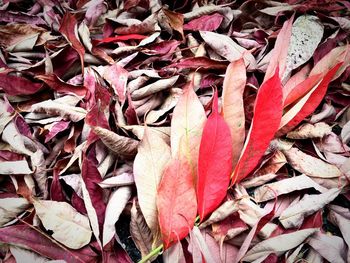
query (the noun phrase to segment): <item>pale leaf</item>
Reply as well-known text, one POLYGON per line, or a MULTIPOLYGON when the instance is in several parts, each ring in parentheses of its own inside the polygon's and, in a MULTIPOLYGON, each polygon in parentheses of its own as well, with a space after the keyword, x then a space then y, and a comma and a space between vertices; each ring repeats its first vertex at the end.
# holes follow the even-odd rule
POLYGON ((25 198, 13 198, 9 197, 11 198, 4 198, 0 199, 0 212, 1 216, 0 219, 0 227, 1 227, 13 219, 20 213, 22 213, 25 209, 29 207, 30 204, 28 202, 25 198))
POLYGON ((200 229, 202 229, 212 224, 220 221, 224 219, 230 215, 238 211, 239 208, 237 204, 237 201, 233 200, 229 200, 225 202, 219 207, 214 211, 211 214, 208 219, 199 225, 200 229))
POLYGON ((109 243, 115 234, 116 232, 115 228, 115 224, 118 220, 120 215, 124 209, 131 196, 131 192, 132 192, 130 187, 126 186, 127 187, 120 187, 115 190, 111 195, 108 202, 106 209, 105 219, 103 227, 103 246, 104 246, 109 243))
POLYGON ((181 243, 182 242, 176 242, 176 243, 166 250, 163 254, 163 262, 166 263, 186 263, 186 261, 181 243))
POLYGON ((285 234, 270 238, 259 243, 252 248, 247 253, 243 258, 242 261, 253 262, 253 261, 262 257, 267 257, 269 254, 274 253, 278 255, 282 254, 286 251, 294 248, 301 244, 307 238, 313 234, 318 230, 312 228, 311 229, 307 229, 293 232, 288 234, 285 234))
POLYGON ((87 217, 77 212, 72 206, 65 202, 60 202, 44 200, 35 200, 33 203, 36 213, 45 227, 45 229, 53 231, 52 237, 61 243, 70 248, 74 249, 78 249, 88 244, 90 241, 92 233, 90 227, 89 221, 87 217))
POLYGON ((321 194, 315 195, 310 195, 306 194, 301 200, 293 205, 289 206, 286 210, 284 210, 279 218, 279 220, 284 227, 287 228, 298 227, 302 224, 305 217, 314 213, 323 208, 327 204, 334 200, 338 196, 342 189, 334 188, 321 194))
POLYGON ((332 132, 332 128, 327 124, 323 122, 320 122, 315 124, 311 124, 307 123, 302 125, 297 129, 288 133, 286 137, 292 139, 299 139, 318 138, 322 138, 326 135, 330 134, 332 132))
POLYGON ((18 161, 8 161, 0 162, 0 174, 4 175, 6 174, 10 175, 11 174, 32 174, 33 172, 29 167, 27 161, 25 160, 20 160, 18 161))
POLYGON ((29 250, 25 249, 15 246, 10 246, 10 248, 11 254, 12 254, 16 261, 16 263, 66 263, 66 261, 64 260, 50 260, 41 256, 38 254, 29 250))
POLYGON ((136 246, 139 250, 141 252, 141 256, 144 257, 152 250, 153 236, 151 231, 147 225, 147 224, 138 206, 134 198, 132 209, 131 207, 130 234, 136 246))
POLYGON ((291 148, 290 150, 284 151, 284 153, 289 163, 294 169, 311 177, 326 178, 336 178, 342 176, 342 172, 335 166, 327 163, 319 159, 304 153, 296 148, 291 148))
POLYGON ((277 196, 284 194, 291 193, 291 192, 311 188, 313 188, 322 193, 328 190, 326 189, 316 183, 311 179, 305 175, 298 176, 282 180, 272 183, 264 185, 254 190, 254 194, 255 200, 257 203, 262 202, 273 199, 277 196))
POLYGON ((159 134, 147 128, 138 149, 138 153, 135 158, 133 172, 134 170, 134 178, 137 190, 139 200, 139 204, 146 221, 154 236, 156 236, 159 229, 157 216, 158 217, 156 202, 157 190, 164 169, 171 157, 170 148, 159 136, 159 134))

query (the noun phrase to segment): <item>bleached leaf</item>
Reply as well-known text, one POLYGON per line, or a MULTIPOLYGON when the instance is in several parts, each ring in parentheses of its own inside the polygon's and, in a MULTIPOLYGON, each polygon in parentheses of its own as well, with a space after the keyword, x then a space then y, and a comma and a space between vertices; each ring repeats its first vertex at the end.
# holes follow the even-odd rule
POLYGON ((282 180, 272 183, 264 185, 254 190, 254 194, 255 200, 257 203, 262 202, 273 199, 277 196, 284 194, 291 193, 291 192, 311 188, 313 188, 322 193, 328 190, 321 186, 305 175, 298 176, 282 180))
POLYGON ((133 185, 134 183, 134 177, 132 173, 127 173, 127 172, 116 176, 110 177, 106 179, 99 183, 99 186, 102 188, 108 188, 124 186, 129 185, 133 185))
POLYGON ((190 231, 191 240, 192 242, 196 242, 199 249, 200 250, 204 260, 209 263, 213 262, 213 263, 215 262, 207 245, 203 237, 201 232, 197 226, 194 226, 191 232, 190 231))
POLYGON ((350 212, 347 208, 335 205, 329 205, 330 211, 328 217, 329 220, 340 229, 341 232, 345 242, 346 242, 348 247, 350 247, 350 231, 349 227, 350 219, 350 212))
POLYGON ((0 174, 9 174, 7 175, 14 174, 30 174, 34 172, 30 169, 26 160, 20 160, 18 161, 8 161, 0 162, 0 174))
POLYGON ((248 188, 260 186, 272 180, 278 176, 277 174, 272 173, 268 173, 263 175, 259 175, 257 176, 252 178, 248 178, 248 179, 241 182, 241 185, 246 188, 248 188))
POLYGON ((293 205, 289 206, 286 210, 284 210, 279 218, 279 220, 284 227, 287 228, 298 227, 302 224, 305 217, 312 214, 317 211, 323 208, 327 204, 334 200, 338 196, 342 189, 334 188, 321 194, 315 195, 310 195, 306 194, 301 200, 293 205))
POLYGON ((243 257, 242 261, 253 262, 253 261, 263 257, 266 258, 269 254, 274 253, 280 255, 286 251, 294 248, 301 244, 307 238, 319 230, 312 228, 310 229, 300 230, 288 234, 284 234, 264 240, 260 242, 247 252, 247 254, 243 257))
MULTIPOLYGON (((145 126, 137 125, 127 125, 120 127, 128 131, 130 131, 140 140, 142 140, 144 133, 145 130, 145 126)), ((165 141, 168 142, 170 142, 170 127, 147 127, 147 129, 149 129, 155 132, 158 132, 160 137, 165 141)))
POLYGON ((131 158, 136 155, 137 151, 137 147, 139 143, 139 141, 123 136, 117 134, 107 129, 100 127, 93 127, 93 131, 97 134, 105 145, 114 152, 121 156, 128 158, 131 158))
POLYGON ((308 244, 314 249, 323 257, 328 261, 330 262, 339 263, 346 263, 346 253, 347 249, 343 239, 337 236, 329 235, 322 233, 319 231, 308 240, 308 244))
POLYGON ((92 233, 90 227, 89 221, 87 217, 77 212, 72 206, 65 202, 60 202, 44 200, 35 200, 33 203, 36 213, 40 219, 46 229, 53 231, 52 237, 61 243, 70 248, 74 249, 78 249, 84 246, 90 242, 91 237, 92 233))
POLYGON ((240 58, 243 57, 246 65, 248 65, 248 70, 252 70, 256 68, 256 62, 254 56, 245 49, 232 40, 230 37, 220 34, 208 31, 200 31, 201 36, 208 45, 218 54, 226 59, 231 62, 240 58))
POLYGON ((282 4, 281 2, 281 5, 270 7, 265 8, 260 10, 259 11, 268 15, 275 16, 279 13, 282 12, 286 11, 290 11, 294 10, 295 7, 297 7, 297 5, 282 4))
POLYGON ((120 215, 124 209, 127 203, 130 198, 132 193, 131 188, 127 186, 128 187, 120 187, 113 192, 110 197, 107 205, 106 210, 105 219, 103 227, 103 246, 104 246, 109 243, 111 239, 112 239, 116 232, 115 228, 115 224, 118 220, 120 215))
POLYGON ((9 197, 11 198, 4 198, 0 199, 0 212, 1 216, 0 219, 0 227, 1 227, 13 219, 31 205, 28 202, 25 198, 13 198, 9 197))
POLYGON ((89 29, 85 23, 84 21, 79 25, 78 29, 78 33, 81 40, 85 48, 91 52, 92 52, 92 45, 90 37, 90 33, 89 29))
POLYGON ((51 100, 45 100, 47 101, 40 102, 32 105, 31 110, 32 112, 45 113, 46 113, 52 116, 61 116, 62 118, 70 120, 74 122, 77 122, 85 118, 86 114, 86 110, 80 107, 76 107, 51 100))
POLYGON ((350 141, 350 121, 348 121, 343 127, 341 133, 341 138, 343 143, 346 144, 350 141))
POLYGON ((166 250, 163 254, 163 262, 166 263, 186 263, 186 261, 183 250, 181 242, 176 242, 176 243, 166 250))
POLYGON ((157 190, 164 168, 171 158, 170 147, 160 138, 158 134, 146 128, 145 133, 138 149, 138 153, 135 158, 133 172, 134 170, 134 177, 138 195, 140 208, 150 229, 155 236, 158 232, 158 215, 156 202, 157 190))
POLYGON ((327 163, 319 159, 304 153, 298 149, 293 147, 289 150, 283 152, 287 158, 288 162, 292 167, 300 172, 305 174, 310 177, 329 178, 336 178, 342 176, 343 173, 335 166, 327 163))
POLYGON ((32 251, 15 246, 10 246, 10 248, 11 254, 12 254, 16 261, 16 263, 42 263, 66 263, 66 261, 64 260, 51 260, 41 256, 38 254, 32 251))
POLYGON ((199 227, 202 229, 216 222, 218 222, 224 219, 235 212, 237 212, 239 208, 236 201, 234 200, 229 200, 225 202, 219 207, 214 211, 211 214, 207 220, 202 223, 201 223, 199 227))
POLYGON ((315 51, 323 36, 324 29, 322 24, 316 16, 306 15, 302 15, 295 20, 292 27, 292 31, 291 36, 286 63, 286 69, 283 78, 291 73, 291 71, 295 69, 309 60, 313 55, 315 51))
POLYGON ((147 255, 152 249, 153 237, 152 233, 147 224, 134 198, 132 209, 131 207, 131 209, 130 233, 133 240, 136 246, 139 250, 141 252, 141 256, 143 257, 147 255))
POLYGON ((12 121, 7 124, 2 133, 2 138, 1 136, 2 141, 6 142, 18 152, 21 153, 25 154, 30 156, 32 153, 32 151, 28 150, 25 145, 25 140, 24 136, 20 133, 19 132, 14 122, 12 121))
POLYGON ((327 124, 323 122, 320 122, 315 124, 311 124, 307 123, 302 125, 297 129, 288 133, 286 137, 292 139, 298 139, 317 138, 322 138, 326 135, 330 134, 332 132, 332 128, 327 124))

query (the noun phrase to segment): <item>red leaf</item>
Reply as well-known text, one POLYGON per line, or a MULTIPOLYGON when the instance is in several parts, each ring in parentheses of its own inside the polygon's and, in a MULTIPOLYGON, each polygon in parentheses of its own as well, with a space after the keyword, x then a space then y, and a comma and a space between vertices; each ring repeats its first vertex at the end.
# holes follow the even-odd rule
POLYGON ((208 118, 204 127, 200 145, 198 163, 197 189, 198 211, 201 221, 220 204, 226 195, 227 189, 229 185, 230 177, 232 170, 232 141, 229 127, 223 118, 218 112, 218 104, 217 92, 215 90, 211 116, 208 118))
POLYGON ((318 75, 313 75, 303 81, 293 88, 288 94, 284 101, 284 107, 285 107, 293 103, 303 96, 308 92, 319 82, 322 77, 322 74, 316 74, 318 75))
POLYGON ((205 15, 198 18, 192 20, 188 23, 183 26, 184 30, 203 31, 213 31, 219 28, 219 27, 222 22, 224 17, 219 13, 215 13, 211 15, 205 15))
POLYGON ((59 30, 66 38, 70 43, 72 47, 76 50, 80 57, 81 62, 82 74, 84 74, 84 59, 85 49, 77 37, 75 33, 77 31, 76 27, 77 25, 77 21, 75 17, 71 14, 67 12, 64 16, 61 23, 59 30))
POLYGON ((327 73, 323 78, 321 82, 313 92, 307 101, 295 117, 291 120, 285 125, 281 128, 278 134, 281 135, 286 133, 293 129, 295 127, 308 116, 315 111, 315 110, 321 102, 326 93, 329 84, 333 77, 336 73, 343 63, 342 61, 341 63, 339 63, 327 72, 327 73))
POLYGON ((282 111, 283 107, 282 102, 282 89, 278 68, 275 72, 274 76, 263 83, 258 92, 254 109, 254 116, 252 122, 242 154, 234 172, 232 183, 239 182, 251 173, 258 164, 265 152, 279 127, 282 115, 282 111))
POLYGON ((50 88, 60 93, 66 94, 73 93, 79 96, 85 96, 87 90, 85 87, 81 86, 77 86, 69 84, 63 81, 54 74, 49 74, 51 75, 39 75, 35 77, 45 82, 50 88))
POLYGON ((0 89, 1 89, 7 94, 12 96, 23 95, 29 95, 33 94, 37 92, 42 88, 42 84, 37 83, 33 83, 33 82, 27 79, 21 77, 6 75, 8 74, 0 74, 0 89))
POLYGON ((124 35, 120 36, 108 37, 100 40, 96 40, 100 43, 107 43, 120 41, 137 40, 141 40, 146 38, 148 37, 143 35, 137 34, 127 34, 129 35, 124 35))
POLYGON ((191 169, 191 167, 185 159, 173 159, 171 162, 163 172, 163 176, 158 188, 157 204, 159 221, 163 242, 166 250, 172 243, 182 239, 188 235, 194 224, 197 208, 196 197, 191 169))
POLYGON ((16 245, 24 248, 32 250, 38 253, 43 256, 56 260, 63 260, 74 263, 77 262, 96 262, 97 258, 95 253, 88 247, 82 249, 76 250, 70 250, 61 245, 56 242, 54 242, 45 235, 38 230, 27 225, 15 225, 13 226, 5 227, 0 229, 0 242, 5 243, 16 245))

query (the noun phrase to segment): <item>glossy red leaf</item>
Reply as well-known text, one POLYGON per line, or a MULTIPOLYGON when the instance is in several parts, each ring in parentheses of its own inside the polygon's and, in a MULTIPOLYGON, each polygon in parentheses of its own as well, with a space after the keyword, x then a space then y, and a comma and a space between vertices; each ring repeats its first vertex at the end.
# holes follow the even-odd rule
POLYGON ((61 27, 60 25, 59 32, 60 32, 64 35, 74 49, 76 50, 80 57, 81 62, 82 74, 84 74, 84 59, 85 49, 77 37, 76 33, 77 31, 77 21, 73 14, 71 14, 68 12, 66 12, 61 22, 61 27))
POLYGON ((234 172, 232 182, 233 183, 239 182, 250 174, 255 169, 265 152, 279 127, 282 115, 283 106, 282 103, 282 89, 278 68, 273 77, 264 82, 263 84, 259 89, 256 100, 254 110, 254 116, 252 122, 242 154, 234 172))
POLYGON ((217 91, 215 91, 211 115, 208 118, 204 127, 200 145, 198 163, 197 188, 198 212, 201 220, 218 207, 226 195, 227 189, 229 185, 230 177, 232 170, 232 141, 229 127, 222 116, 218 113, 218 104, 217 91))
POLYGON ((137 40, 141 40, 146 38, 147 36, 142 35, 138 34, 128 34, 130 35, 125 35, 109 37, 100 40, 96 40, 100 43, 108 43, 120 41, 137 40))
POLYGON ((315 111, 318 106, 321 102, 325 95, 329 84, 332 79, 336 73, 343 63, 343 62, 336 64, 332 69, 329 70, 315 90, 312 93, 306 102, 294 118, 291 120, 279 130, 278 135, 282 135, 288 132, 298 125, 301 122, 308 116, 315 111))
POLYGON ((39 83, 34 83, 31 81, 27 79, 21 77, 13 76, 2 73, 0 75, 0 89, 4 91, 7 95, 15 96, 20 95, 29 95, 34 94, 39 91, 42 87, 43 85, 39 83))
POLYGON ((162 237, 165 249, 169 247, 173 243, 186 237, 193 226, 195 221, 197 209, 196 195, 193 182, 193 178, 191 168, 186 159, 173 159, 165 169, 158 188, 157 202, 158 216, 162 237))
POLYGON ((183 26, 184 31, 185 30, 202 31, 213 31, 217 29, 218 29, 224 18, 221 14, 217 13, 213 13, 215 14, 208 15, 204 15, 198 18, 192 20, 188 23, 183 26))
POLYGON ((83 248, 78 250, 71 250, 59 244, 51 239, 41 231, 27 225, 15 225, 13 226, 5 227, 0 229, 0 242, 14 245, 29 249, 38 253, 43 256, 47 257, 54 260, 64 260, 67 262, 78 263, 87 262, 96 262, 97 258, 96 254, 88 247, 83 248))

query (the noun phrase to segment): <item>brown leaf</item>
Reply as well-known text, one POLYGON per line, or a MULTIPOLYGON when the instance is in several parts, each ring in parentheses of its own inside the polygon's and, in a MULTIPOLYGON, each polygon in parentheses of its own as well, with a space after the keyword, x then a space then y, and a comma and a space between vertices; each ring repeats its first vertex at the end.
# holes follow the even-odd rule
POLYGON ((327 124, 323 122, 318 122, 320 123, 312 124, 304 124, 302 125, 297 129, 288 133, 285 137, 292 139, 299 139, 318 138, 322 138, 332 132, 332 128, 327 124))

